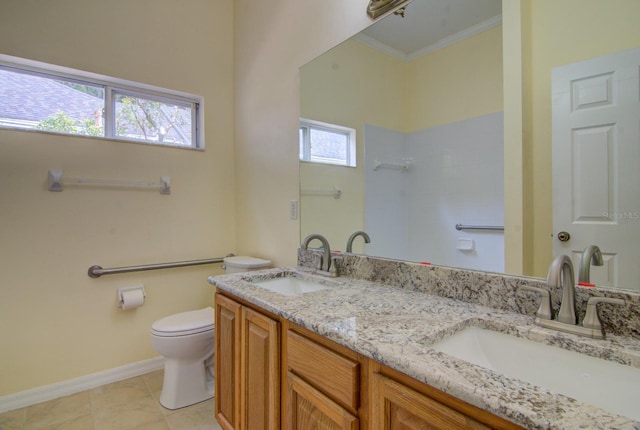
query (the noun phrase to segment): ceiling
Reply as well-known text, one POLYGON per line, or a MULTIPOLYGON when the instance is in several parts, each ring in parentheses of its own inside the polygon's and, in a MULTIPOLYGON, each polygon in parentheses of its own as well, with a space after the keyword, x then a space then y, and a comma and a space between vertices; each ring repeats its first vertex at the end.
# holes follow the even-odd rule
POLYGON ((410 60, 497 25, 501 24, 501 8, 502 0, 415 0, 406 6, 405 18, 392 14, 367 28, 356 37, 360 40, 378 49, 405 60, 410 60))

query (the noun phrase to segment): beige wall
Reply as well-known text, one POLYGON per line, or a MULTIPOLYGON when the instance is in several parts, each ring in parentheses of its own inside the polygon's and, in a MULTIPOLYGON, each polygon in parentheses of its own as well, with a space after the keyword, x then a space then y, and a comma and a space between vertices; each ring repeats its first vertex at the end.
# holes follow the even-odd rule
POLYGON ((503 111, 502 46, 502 26, 497 26, 417 59, 411 63, 407 80, 407 93, 409 97, 405 112, 407 120, 407 133, 498 112, 503 111))
POLYGON ((235 81, 236 161, 238 248, 241 253, 263 253, 279 265, 295 264, 300 233, 298 220, 289 220, 289 200, 298 200, 298 135, 299 107, 298 68, 321 53, 357 33, 371 22, 365 12, 369 0, 304 2, 297 0, 275 0, 264 2, 235 0, 235 81))
POLYGON ((551 167, 551 72, 552 68, 640 46, 640 28, 637 23, 640 12, 640 2, 636 0, 619 0, 608 2, 600 0, 530 0, 530 52, 525 60, 529 63, 531 79, 527 103, 530 107, 529 118, 531 126, 525 134, 530 146, 526 148, 530 175, 527 179, 532 185, 530 204, 533 212, 532 236, 533 240, 532 275, 545 276, 553 255, 552 186, 551 167))
POLYGON ((150 344, 148 334, 152 321, 167 315, 212 304, 212 290, 205 277, 220 270, 213 266, 204 266, 89 278, 86 270, 93 264, 111 267, 215 257, 234 251, 233 84, 233 2, 229 0, 136 0, 60 0, 45 2, 34 0, 3 0, 0 4, 0 53, 51 63, 205 96, 206 151, 183 150, 79 137, 50 135, 32 132, 0 130, 0 308, 0 396, 85 375, 157 356, 150 344), (69 176, 129 180, 158 180, 160 175, 172 176, 172 195, 164 196, 155 191, 69 187, 59 194, 46 191, 48 169, 63 169, 69 176), (126 313, 115 307, 116 287, 144 284, 148 296, 144 307, 126 313))
POLYGON ((529 16, 526 10, 526 0, 502 0, 503 39, 503 86, 504 108, 504 195, 505 222, 504 226, 505 256, 505 272, 515 274, 528 273, 531 245, 530 234, 530 212, 529 203, 531 199, 526 198, 530 193, 524 174, 525 165, 524 142, 527 137, 525 133, 526 107, 523 103, 527 76, 524 72, 523 50, 527 50, 526 23, 525 17, 529 16))
MULTIPOLYGON (((332 189, 336 185, 344 191, 340 199, 325 196, 301 195, 301 237, 314 233, 320 233, 326 237, 334 250, 345 250, 348 237, 355 231, 364 229, 364 168, 364 124, 370 124, 397 130, 405 130, 407 92, 406 77, 409 64, 373 49, 356 40, 349 40, 325 53, 302 67, 300 73, 300 101, 301 117, 349 127, 356 130, 357 162, 355 167, 336 166, 304 162, 300 164, 300 186, 302 190, 332 189)), ((355 243, 354 252, 363 252, 362 241, 358 239, 355 243)))

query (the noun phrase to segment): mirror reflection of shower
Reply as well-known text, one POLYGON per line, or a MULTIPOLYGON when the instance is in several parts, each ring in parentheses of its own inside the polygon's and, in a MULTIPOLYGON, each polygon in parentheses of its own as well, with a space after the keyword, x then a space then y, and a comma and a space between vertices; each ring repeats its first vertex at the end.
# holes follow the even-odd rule
POLYGON ((496 271, 504 271, 504 241, 502 231, 457 231, 455 224, 503 225, 502 66, 501 0, 415 0, 409 4, 404 18, 391 14, 364 31, 301 68, 300 73, 301 114, 303 118, 354 129, 356 136, 356 166, 349 168, 300 162, 301 190, 330 189, 338 185, 343 192, 340 200, 301 194, 301 237, 314 232, 323 232, 334 246, 341 243, 354 231, 363 230, 372 236, 372 243, 353 242, 353 252, 413 261, 430 261, 436 264, 496 271), (421 76, 434 76, 426 82, 421 76), (435 35, 434 28, 445 32, 435 35), (475 72, 470 80, 469 69, 475 72))

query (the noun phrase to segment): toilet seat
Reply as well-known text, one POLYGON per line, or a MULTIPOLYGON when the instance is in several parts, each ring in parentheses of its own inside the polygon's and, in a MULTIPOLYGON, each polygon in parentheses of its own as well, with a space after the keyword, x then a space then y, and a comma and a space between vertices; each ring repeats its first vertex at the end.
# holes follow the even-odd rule
POLYGON ((173 337, 190 335, 214 330, 213 310, 210 306, 201 310, 191 311, 175 314, 158 320, 152 324, 151 334, 162 337, 173 337))

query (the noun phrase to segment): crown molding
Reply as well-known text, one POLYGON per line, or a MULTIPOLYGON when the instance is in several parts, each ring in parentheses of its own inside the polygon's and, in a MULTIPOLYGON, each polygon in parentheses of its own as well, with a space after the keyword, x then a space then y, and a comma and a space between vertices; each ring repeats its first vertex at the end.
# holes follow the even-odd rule
POLYGON ((362 33, 353 37, 372 48, 392 56, 402 61, 409 62, 426 55, 473 36, 502 24, 502 15, 500 14, 472 26, 468 28, 439 40, 439 41, 416 51, 410 54, 406 54, 375 39, 362 33))

